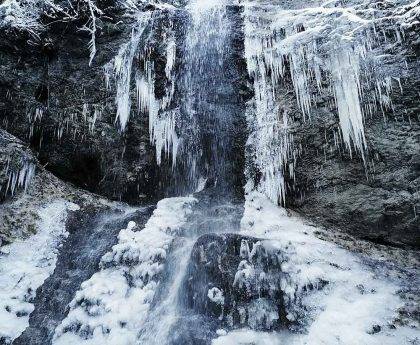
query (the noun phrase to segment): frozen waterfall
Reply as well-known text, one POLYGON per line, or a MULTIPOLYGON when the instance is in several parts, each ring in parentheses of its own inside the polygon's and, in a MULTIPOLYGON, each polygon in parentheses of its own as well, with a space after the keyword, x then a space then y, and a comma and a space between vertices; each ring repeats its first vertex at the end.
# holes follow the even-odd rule
MULTIPOLYGON (((399 248, 368 247, 363 241, 313 224, 287 208, 289 195, 296 194, 297 164, 306 146, 298 138, 304 124, 324 120, 323 113, 331 115, 323 136, 333 137, 333 146, 349 159, 359 160, 361 169, 368 173, 371 146, 365 122, 373 113, 393 110, 393 88, 402 92, 400 76, 381 71, 387 60, 377 49, 387 39, 391 45, 402 40, 408 20, 418 25, 419 1, 399 0, 395 10, 389 1, 360 0, 350 1, 317 1, 223 0, 157 1, 117 0, 122 21, 103 25, 95 0, 84 0, 77 4, 91 10, 84 28, 90 36, 88 64, 94 66, 105 83, 98 103, 85 102, 66 120, 53 125, 57 141, 68 135, 74 118, 79 116, 87 126, 83 135, 93 135, 104 113, 111 113, 113 119, 100 130, 112 155, 112 143, 108 136, 117 135, 123 148, 109 172, 100 157, 86 171, 98 169, 98 182, 121 173, 130 183, 143 177, 156 195, 133 206, 99 197, 96 190, 81 191, 52 177, 48 188, 30 196, 42 199, 48 194, 47 204, 27 211, 38 215, 32 226, 38 233, 0 247, 0 345, 299 345, 420 344, 418 326, 410 315, 418 316, 412 292, 418 288, 417 259, 409 256, 410 268, 393 264, 399 248), (108 30, 119 36, 109 55, 100 53, 102 31, 108 30), (137 162, 151 147, 150 161, 137 162), (382 28, 384 22, 394 25, 391 33, 382 28), (127 154, 130 158, 129 169, 121 163, 127 154)), ((22 192, 24 202, 38 171, 44 172, 47 165, 34 158, 7 160, 5 183, 0 189, 5 198, 22 192)), ((41 8, 52 5, 51 13, 63 13, 62 6, 50 0, 28 5, 35 12, 29 15, 22 12, 24 1, 6 0, 0 7, 15 28, 21 28, 27 18, 31 36, 36 38, 41 8)), ((49 107, 28 107, 30 144, 49 107)), ((383 202, 384 210, 392 209, 390 198, 383 202)), ((319 169, 332 169, 325 160, 319 169)), ((331 184, 341 186, 333 175, 331 184)))

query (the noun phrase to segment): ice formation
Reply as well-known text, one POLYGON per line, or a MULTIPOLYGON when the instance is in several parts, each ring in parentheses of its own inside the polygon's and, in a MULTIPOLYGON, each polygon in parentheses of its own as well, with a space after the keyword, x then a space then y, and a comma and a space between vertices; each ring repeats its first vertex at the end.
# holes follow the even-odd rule
POLYGON ((35 296, 36 289, 41 286, 46 278, 53 273, 56 263, 59 245, 68 234, 65 230, 65 222, 67 209, 76 209, 77 205, 61 200, 56 200, 38 210, 40 219, 37 225, 37 233, 26 239, 17 240, 11 244, 2 246, 0 252, 0 339, 8 343, 19 336, 29 324, 29 315, 34 309, 32 302, 35 296))
MULTIPOLYGON (((130 94, 131 84, 131 78, 133 61, 138 49, 139 44, 142 34, 146 27, 146 25, 149 20, 150 14, 144 13, 138 16, 138 20, 137 27, 133 29, 131 36, 130 41, 121 47, 117 55, 114 60, 114 68, 116 88, 116 98, 117 112, 116 117, 119 121, 121 131, 124 131, 130 116, 131 106, 130 94)), ((107 83, 109 86, 109 79, 107 79, 107 83)))
MULTIPOLYGON (((289 344, 394 344, 396 339, 401 343, 415 342, 419 340, 417 331, 409 325, 393 328, 388 326, 397 315, 397 310, 403 303, 397 293, 400 288, 399 282, 382 274, 379 268, 375 271, 365 262, 363 258, 341 248, 334 244, 317 238, 314 234, 317 228, 304 224, 301 219, 288 215, 285 209, 277 207, 262 193, 249 188, 246 195, 245 210, 241 223, 241 234, 261 238, 260 246, 265 246, 268 250, 278 249, 282 256, 282 270, 281 283, 287 315, 297 333, 282 332, 281 334, 256 332, 248 325, 248 329, 233 331, 214 340, 212 344, 236 344, 236 339, 247 336, 256 339, 255 344, 280 344, 284 341, 289 344), (374 325, 379 325, 382 331, 374 335, 371 331, 374 325)), ((259 307, 253 312, 247 311, 257 319, 269 320, 271 314, 270 310, 259 307)), ((244 272, 243 276, 252 275, 252 266, 244 263, 240 265, 238 272, 244 272)), ((380 267, 381 261, 375 264, 380 267)))
POLYGON ((135 222, 129 222, 128 226, 119 233, 118 242, 111 251, 104 255, 100 264, 100 271, 96 273, 88 280, 84 282, 71 303, 68 315, 57 329, 54 337, 53 344, 102 344, 135 344, 139 330, 144 322, 155 292, 159 283, 160 276, 165 264, 167 253, 174 239, 182 229, 191 211, 191 207, 197 201, 192 197, 179 197, 160 200, 153 214, 146 224, 144 229, 137 229, 135 222))
POLYGON ((26 192, 32 180, 35 175, 35 171, 36 167, 34 163, 27 159, 23 158, 17 168, 13 168, 11 165, 10 159, 8 160, 6 168, 6 173, 8 176, 8 181, 4 189, 4 195, 6 196, 8 193, 13 196, 17 190, 22 189, 26 192))
POLYGON ((176 132, 176 118, 178 114, 178 110, 170 110, 160 114, 159 118, 155 120, 153 128, 153 136, 154 142, 156 149, 156 154, 157 164, 160 165, 162 158, 162 154, 165 153, 168 155, 172 152, 172 162, 173 168, 176 164, 177 154, 180 141, 176 132))
POLYGON ((404 28, 418 21, 415 16, 418 12, 418 2, 399 1, 392 6, 372 12, 370 1, 365 1, 354 7, 346 7, 335 2, 329 1, 300 9, 286 9, 268 2, 248 1, 244 6, 245 54, 249 73, 254 79, 255 100, 252 104, 249 119, 251 130, 250 144, 254 150, 256 158, 254 162, 262 174, 260 188, 271 200, 284 202, 286 188, 284 180, 288 172, 293 180, 293 167, 295 158, 300 152, 294 146, 290 127, 294 127, 283 110, 278 108, 278 92, 287 88, 287 78, 291 78, 298 105, 304 117, 309 120, 317 99, 326 95, 333 96, 334 101, 331 110, 337 109, 341 131, 339 138, 350 152, 355 149, 364 159, 367 148, 364 127, 364 115, 370 114, 378 108, 385 109, 393 108, 390 98, 393 83, 399 82, 399 76, 383 76, 374 71, 382 62, 375 49, 379 43, 389 40, 388 36, 394 36, 393 41, 400 42, 404 35, 404 28), (393 24, 393 33, 388 33, 384 27, 389 27, 393 24))
POLYGON ((113 63, 106 64, 103 69, 106 88, 111 90, 111 80, 115 79, 116 91, 117 118, 122 132, 124 131, 129 120, 131 109, 131 76, 135 73, 135 87, 137 102, 137 108, 139 113, 148 115, 150 141, 156 148, 156 159, 159 166, 164 155, 171 156, 173 166, 175 166, 180 141, 176 132, 175 120, 177 116, 177 109, 169 109, 175 91, 174 68, 176 56, 176 43, 170 27, 166 44, 166 58, 165 75, 169 83, 165 88, 165 94, 162 99, 157 99, 155 95, 155 76, 154 63, 150 56, 149 48, 147 39, 140 40, 145 29, 150 23, 150 14, 142 13, 138 18, 137 26, 133 31, 130 41, 120 48, 118 55, 114 58, 113 63), (134 63, 135 58, 139 60, 141 67, 134 63))
POLYGON ((98 8, 93 0, 84 0, 84 1, 88 7, 89 13, 89 21, 80 29, 88 32, 91 36, 88 46, 90 51, 89 60, 89 65, 91 65, 97 51, 96 46, 97 21, 97 17, 104 13, 98 8))

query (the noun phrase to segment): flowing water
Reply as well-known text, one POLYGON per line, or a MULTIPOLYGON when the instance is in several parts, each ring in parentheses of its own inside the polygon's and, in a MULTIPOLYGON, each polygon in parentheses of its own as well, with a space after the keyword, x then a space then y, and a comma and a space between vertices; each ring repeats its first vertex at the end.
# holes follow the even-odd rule
POLYGON ((243 171, 241 159, 242 155, 235 148, 244 145, 245 121, 244 117, 245 109, 244 103, 240 96, 238 80, 240 71, 238 64, 233 62, 237 43, 235 33, 238 29, 236 22, 239 17, 238 9, 230 8, 228 0, 192 0, 186 8, 188 22, 185 33, 180 74, 178 83, 181 90, 180 103, 181 117, 178 122, 179 130, 183 143, 178 163, 181 173, 179 184, 185 186, 183 192, 194 190, 199 179, 207 179, 217 181, 218 185, 225 185, 227 190, 237 184, 243 171))
POLYGON ((179 162, 184 170, 181 179, 187 190, 196 185, 199 180, 207 180, 207 189, 195 195, 199 200, 181 236, 176 242, 170 255, 161 284, 146 322, 140 331, 139 344, 196 344, 208 338, 205 330, 201 332, 203 325, 200 316, 185 308, 183 285, 194 244, 201 235, 212 233, 226 233, 238 231, 243 211, 243 199, 239 191, 241 178, 236 170, 243 172, 241 156, 235 148, 244 132, 244 127, 238 129, 238 124, 243 121, 244 105, 239 96, 237 66, 231 63, 234 52, 233 41, 234 21, 239 15, 234 9, 230 8, 228 0, 192 0, 187 7, 189 22, 185 35, 184 58, 181 74, 182 96, 181 110, 182 114, 180 126, 181 135, 184 139, 182 158, 179 162))
POLYGON ((184 282, 194 245, 200 236, 211 233, 226 233, 238 231, 243 212, 242 199, 231 196, 219 196, 223 193, 216 188, 211 188, 195 195, 200 200, 180 236, 175 242, 167 260, 167 264, 158 290, 156 294, 150 311, 147 320, 140 331, 139 343, 151 345, 158 344, 197 344, 197 337, 207 339, 206 334, 193 334, 196 332, 200 333, 200 328, 204 327, 199 316, 186 307, 185 299, 184 282))
POLYGON ((199 201, 181 237, 176 242, 168 260, 161 286, 155 296, 152 309, 145 324, 140 332, 139 344, 178 344, 193 343, 197 341, 193 335, 180 334, 179 329, 187 323, 190 330, 198 316, 194 316, 187 321, 187 314, 192 312, 185 310, 183 300, 183 285, 192 249, 199 236, 210 233, 238 231, 242 212, 242 199, 237 197, 235 189, 237 181, 234 170, 236 165, 234 148, 235 132, 235 124, 241 116, 241 105, 235 80, 237 72, 233 70, 229 60, 232 54, 232 12, 228 12, 227 1, 193 0, 187 7, 189 22, 185 36, 184 60, 180 79, 183 91, 182 105, 181 134, 184 138, 184 149, 182 162, 184 169, 183 182, 190 187, 196 185, 199 179, 206 179, 210 188, 196 195, 199 201))

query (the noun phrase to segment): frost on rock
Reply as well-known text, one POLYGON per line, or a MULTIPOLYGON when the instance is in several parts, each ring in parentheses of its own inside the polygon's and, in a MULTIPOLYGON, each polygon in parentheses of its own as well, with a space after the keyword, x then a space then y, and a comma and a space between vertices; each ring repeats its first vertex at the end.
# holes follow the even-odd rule
POLYGON ((87 23, 80 29, 86 31, 92 36, 88 45, 90 51, 89 62, 90 66, 96 54, 97 49, 96 48, 96 44, 97 22, 97 16, 104 14, 96 5, 95 0, 84 0, 88 8, 89 14, 89 19, 87 23))
POLYGON ((144 322, 155 292, 159 283, 160 275, 164 267, 167 253, 176 235, 181 231, 191 211, 191 207, 197 201, 192 197, 179 197, 161 200, 153 214, 146 224, 144 230, 138 229, 134 222, 130 222, 126 229, 121 230, 118 237, 118 243, 101 259, 100 271, 96 273, 88 280, 84 282, 71 303, 68 315, 56 330, 53 344, 113 344, 135 344, 140 327, 144 322))
POLYGON ((22 333, 29 324, 29 315, 34 309, 32 302, 35 296, 36 290, 55 269, 59 245, 68 235, 65 229, 66 209, 74 209, 78 206, 61 200, 57 200, 41 208, 38 212, 40 219, 37 225, 38 230, 36 234, 26 239, 17 240, 9 245, 2 246, 0 250, 0 341, 5 344, 9 344, 22 333))
POLYGON ((282 113, 277 105, 279 91, 285 89, 290 78, 296 100, 305 120, 309 121, 317 100, 326 97, 333 97, 332 111, 337 111, 341 130, 339 137, 350 153, 355 150, 364 158, 367 146, 364 128, 364 117, 377 110, 393 109, 390 94, 394 84, 399 84, 400 75, 382 76, 380 67, 386 57, 378 47, 401 43, 404 38, 404 31, 418 23, 419 1, 400 0, 386 6, 378 6, 371 1, 365 0, 348 7, 336 1, 317 2, 302 9, 285 9, 269 2, 249 1, 244 5, 245 55, 249 74, 254 80, 255 97, 249 108, 248 120, 251 134, 249 144, 254 152, 254 163, 262 175, 259 189, 275 202, 285 202, 285 177, 288 172, 293 180, 294 161, 300 150, 294 146, 290 128, 293 124, 287 114, 282 113))
POLYGON ((39 22, 40 12, 43 1, 36 0, 27 2, 16 0, 4 0, 0 5, 0 28, 5 28, 10 27, 15 28, 19 30, 24 30, 36 35, 40 31, 44 28, 39 22))
MULTIPOLYGON (((397 294, 400 287, 398 281, 394 281, 380 270, 381 262, 376 263, 377 270, 373 271, 370 266, 366 265, 363 258, 341 248, 334 244, 317 238, 314 233, 317 229, 304 223, 297 217, 288 216, 285 210, 276 206, 262 193, 248 188, 246 197, 245 210, 241 223, 241 234, 248 236, 254 236, 261 239, 258 247, 254 243, 255 250, 264 250, 281 253, 281 270, 282 274, 280 284, 284 300, 285 314, 289 324, 288 328, 294 332, 283 332, 276 337, 278 344, 285 336, 288 344, 391 344, 397 339, 401 344, 419 341, 418 330, 414 324, 395 327, 393 323, 403 302, 397 294), (374 335, 371 331, 375 325, 382 330, 374 335)), ((253 316, 246 326, 252 329, 258 329, 258 322, 265 322, 276 316, 270 305, 260 304, 253 312, 248 308, 247 313, 253 316)), ((249 263, 241 262, 235 283, 245 285, 252 281, 252 267, 249 263)), ((243 330, 230 333, 215 340, 213 344, 229 344, 234 334, 238 336, 252 331, 243 330)), ((257 332, 263 340, 267 333, 257 332)))
POLYGON ((96 36, 98 28, 97 22, 99 17, 103 15, 102 11, 97 5, 97 0, 84 0, 78 1, 74 0, 70 0, 65 3, 55 0, 4 0, 0 6, 0 29, 7 29, 12 28, 21 31, 25 31, 36 37, 42 32, 49 23, 45 24, 45 17, 52 21, 74 21, 82 17, 82 12, 86 13, 89 19, 80 29, 89 33, 91 38, 88 44, 90 53, 89 58, 89 64, 90 66, 96 53, 96 36))

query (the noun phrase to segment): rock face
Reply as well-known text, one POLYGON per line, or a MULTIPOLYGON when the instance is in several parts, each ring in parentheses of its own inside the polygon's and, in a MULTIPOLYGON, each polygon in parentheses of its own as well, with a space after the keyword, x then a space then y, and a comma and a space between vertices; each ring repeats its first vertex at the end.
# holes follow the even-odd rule
MULTIPOLYGON (((161 170, 157 165, 155 149, 149 139, 148 117, 133 102, 130 120, 124 133, 120 133, 115 121, 116 110, 115 91, 107 89, 103 67, 115 57, 123 44, 129 41, 135 20, 123 16, 123 11, 116 1, 99 2, 104 15, 99 18, 96 39, 97 54, 89 67, 89 34, 79 30, 88 20, 86 13, 72 20, 58 21, 45 16, 40 19, 47 27, 37 36, 15 29, 0 28, 0 126, 32 149, 42 165, 56 176, 86 190, 114 199, 137 203, 149 198, 159 198, 171 167, 166 159, 161 170)), ((296 145, 301 147, 294 169, 295 179, 286 180, 287 191, 286 206, 304 214, 322 225, 335 227, 372 241, 399 246, 419 247, 420 210, 419 177, 420 162, 418 89, 420 81, 419 52, 419 31, 417 23, 406 30, 404 40, 395 45, 383 43, 376 54, 390 57, 382 67, 381 74, 401 77, 402 92, 395 87, 391 92, 392 108, 377 111, 365 118, 365 130, 368 146, 364 164, 359 155, 350 156, 347 150, 335 145, 335 134, 339 121, 337 114, 329 105, 333 97, 325 95, 317 99, 310 121, 306 121, 300 110, 290 77, 286 77, 276 99, 277 106, 294 120, 291 129, 296 145)), ((155 95, 161 100, 168 82, 165 70, 167 26, 173 25, 177 46, 182 47, 185 38, 183 9, 170 12, 151 5, 142 9, 154 15, 153 26, 149 28, 146 37, 153 48, 150 54, 155 65, 155 95)), ((250 98, 249 80, 244 67, 242 23, 235 19, 235 50, 228 63, 238 67, 233 69, 241 98, 241 102, 250 98)), ((243 123, 237 123, 238 151, 243 149, 245 131, 243 123)), ((305 6, 300 2, 279 1, 282 7, 301 9, 305 6)), ((377 9, 390 6, 372 0, 377 9)), ((176 73, 180 67, 178 61, 174 68, 176 73)), ((360 1, 347 1, 349 6, 360 1)), ((177 88, 174 95, 181 97, 177 88)), ((5 181, 9 178, 5 175, 0 177, 5 181)), ((66 2, 56 1, 64 7, 66 2)), ((173 107, 178 106, 176 98, 173 107)))
POLYGON ((104 19, 100 23, 97 36, 97 54, 93 63, 89 67, 88 50, 89 36, 79 30, 83 23, 83 18, 74 21, 53 23, 37 38, 18 31, 1 31, 0 112, 2 127, 28 144, 36 152, 41 163, 58 177, 90 191, 104 195, 110 198, 137 201, 146 195, 150 196, 156 187, 154 155, 149 143, 149 136, 147 128, 147 117, 141 114, 136 114, 124 134, 120 133, 114 123, 116 111, 114 93, 107 90, 104 80, 103 66, 117 55, 120 46, 131 37, 131 23, 126 18, 123 22, 117 23, 122 17, 122 11, 112 2, 103 2, 104 19))
POLYGON ((235 328, 248 327, 259 330, 277 330, 288 323, 286 317, 281 288, 282 272, 281 273, 282 254, 271 249, 256 238, 248 237, 235 234, 211 234, 200 237, 194 246, 185 280, 185 294, 184 299, 186 307, 203 316, 219 321, 218 328, 235 328))
MULTIPOLYGON (((287 207, 294 209, 322 225, 338 228, 374 242, 399 246, 419 246, 419 172, 418 157, 420 150, 419 102, 416 95, 419 88, 419 27, 417 19, 411 23, 409 13, 414 7, 405 1, 382 2, 366 0, 335 3, 330 7, 325 1, 322 8, 317 8, 318 2, 280 1, 278 6, 262 5, 258 15, 258 1, 248 14, 252 19, 248 21, 249 55, 255 59, 249 58, 251 69, 265 76, 258 81, 258 73, 253 74, 264 94, 273 87, 275 96, 268 96, 267 128, 274 120, 288 135, 279 130, 271 137, 268 129, 266 149, 268 159, 262 159, 254 175, 256 182, 267 194, 279 187, 274 184, 264 189, 264 181, 269 180, 282 184, 282 174, 286 180, 280 190, 287 193, 285 198, 275 190, 287 207), (337 65, 333 63, 335 54, 348 49, 346 39, 335 41, 342 34, 350 36, 352 56, 356 56, 360 37, 362 46, 369 41, 371 45, 356 64, 360 68, 359 91, 362 127, 366 141, 366 149, 357 150, 357 129, 353 128, 346 134, 356 138, 351 145, 342 138, 346 130, 337 100, 340 96, 333 84, 352 75, 352 68, 343 67, 351 59, 340 56, 337 65), (346 14, 350 12, 382 29, 382 35, 371 35, 370 29, 358 27, 360 36, 345 31, 354 24, 346 14), (400 26, 405 39, 393 38, 393 33, 400 26), (402 22, 388 21, 394 14, 398 18, 407 12, 402 22), (368 13, 372 7, 378 11, 372 20, 368 13), (264 176, 264 168, 275 162, 264 176), (376 22, 377 15, 388 19, 376 22), (388 85, 388 91, 382 92, 384 83, 388 85), (334 32, 329 35, 331 27, 334 32)), ((346 100, 351 116, 357 113, 358 103, 346 100)), ((342 89, 341 96, 352 89, 348 83, 342 89)), ((257 135, 257 147, 264 137, 257 135)), ((278 195, 268 195, 274 202, 278 195)), ((257 150, 260 157, 265 150, 257 150)), ((251 155, 250 161, 259 161, 251 155)))
MULTIPOLYGON (((302 118, 296 120, 299 124, 295 130, 295 138, 303 147, 302 153, 297 160, 295 186, 291 189, 287 205, 323 225, 336 227, 360 237, 380 243, 399 246, 418 247, 420 243, 420 219, 418 215, 420 207, 420 173, 419 164, 420 142, 420 124, 418 115, 420 108, 417 93, 420 86, 419 41, 418 41, 419 30, 407 33, 407 39, 399 51, 389 48, 384 53, 394 57, 383 68, 385 74, 402 76, 401 89, 395 87, 390 96, 394 107, 383 112, 379 110, 372 115, 365 118, 365 130, 368 147, 365 164, 359 155, 351 158, 349 153, 334 144, 333 129, 337 127, 339 119, 327 108, 326 99, 321 100, 314 111, 311 121, 305 123, 302 118), (403 68, 398 59, 407 58, 407 67, 403 68)), ((296 107, 292 101, 284 105, 296 115, 296 107)))

